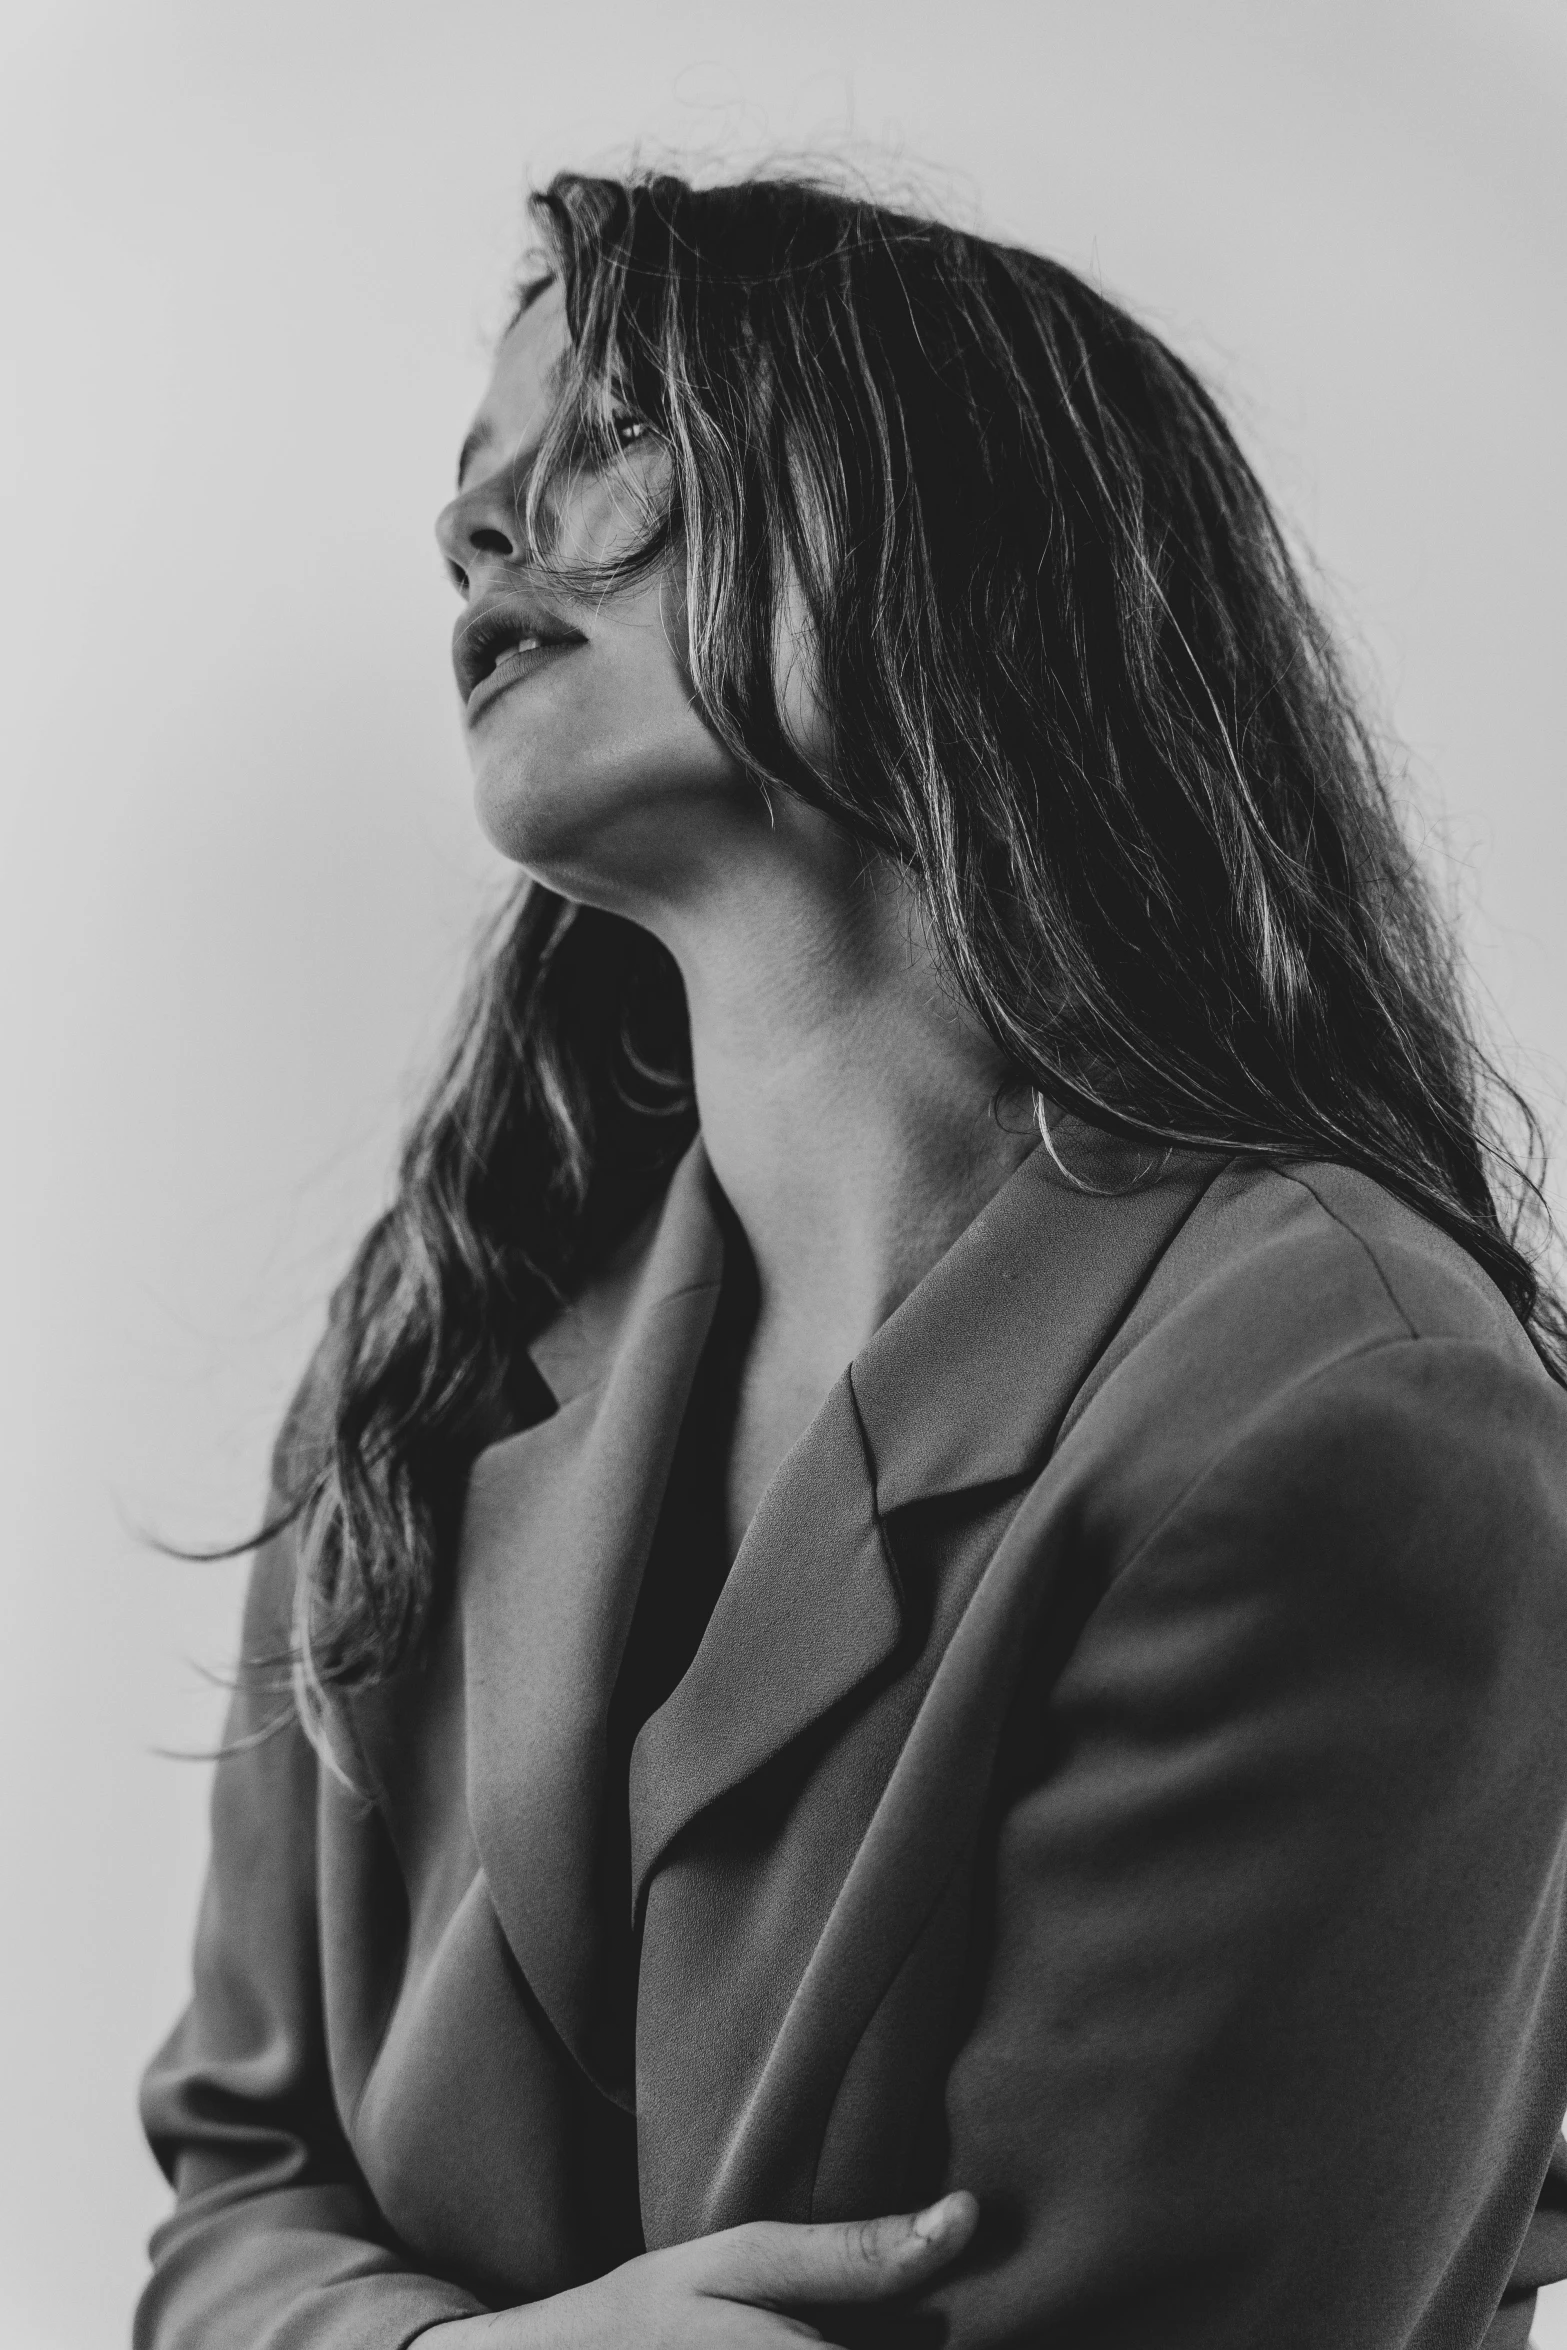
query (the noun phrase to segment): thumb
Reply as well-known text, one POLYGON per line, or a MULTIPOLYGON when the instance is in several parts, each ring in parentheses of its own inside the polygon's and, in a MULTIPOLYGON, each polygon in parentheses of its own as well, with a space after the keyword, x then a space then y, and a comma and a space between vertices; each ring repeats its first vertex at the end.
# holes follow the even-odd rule
POLYGON ((869 2302, 908 2291, 940 2271, 969 2243, 979 2210, 972 2195, 959 2190, 920 2212, 857 2222, 798 2225, 776 2222, 748 2223, 708 2240, 709 2261, 694 2281, 699 2291, 757 2306, 791 2303, 869 2302))

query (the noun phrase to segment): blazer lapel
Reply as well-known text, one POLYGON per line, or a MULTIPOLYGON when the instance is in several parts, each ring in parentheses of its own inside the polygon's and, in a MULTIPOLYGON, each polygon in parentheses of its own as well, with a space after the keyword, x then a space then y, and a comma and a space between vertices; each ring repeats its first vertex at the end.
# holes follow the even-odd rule
POLYGON ((495 1909, 519 1964, 566 2046, 605 2091, 629 2103, 628 1998, 617 1980, 627 1962, 624 1886, 603 1883, 603 1806, 623 1797, 604 1786, 607 1714, 687 1397, 717 1299, 723 1244, 708 1196, 706 1159, 697 1143, 677 1169, 646 1256, 610 1299, 593 1298, 534 1352, 541 1369, 567 1364, 578 1389, 550 1418, 485 1450, 471 1472, 456 1574, 464 1640, 470 1818, 495 1909), (609 1353, 604 1377, 592 1380, 601 1353, 609 1353))
POLYGON ((691 1818, 757 1769, 863 1682, 895 1650, 903 1621, 895 1577, 883 1542, 853 1393, 846 1373, 770 1482, 731 1568, 695 1658, 669 1699, 644 1727, 632 1753, 630 1793, 634 1908, 658 1859, 691 1818))
POLYGON ((644 1728, 631 1758, 633 1901, 640 1905, 653 1869, 685 1826, 857 1690, 898 1650, 903 1614, 887 1519, 924 1498, 1018 1478, 1042 1463, 1075 1393, 1221 1162, 1217 1156, 1149 1154, 1067 1121, 1075 1180, 1042 1150, 1035 1150, 855 1358, 768 1486, 687 1675, 644 1728))

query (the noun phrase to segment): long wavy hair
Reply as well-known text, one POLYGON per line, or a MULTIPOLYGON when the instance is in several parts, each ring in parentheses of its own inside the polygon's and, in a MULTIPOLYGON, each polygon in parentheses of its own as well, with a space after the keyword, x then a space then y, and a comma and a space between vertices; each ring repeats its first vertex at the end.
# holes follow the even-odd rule
MULTIPOLYGON (((528 564, 580 594, 554 556, 551 517, 572 468, 614 465, 628 413, 668 446, 670 488, 629 556, 588 584, 605 593, 669 560, 688 573, 691 672, 702 717, 762 790, 803 793, 913 878, 949 979, 1035 1094, 1119 1134, 1282 1162, 1329 1158, 1363 1170, 1454 1237, 1492 1278, 1554 1376, 1567 1383, 1567 1320, 1527 1240, 1544 1213, 1539 1129, 1477 1041, 1454 940, 1400 827, 1383 760, 1268 500, 1207 389, 1150 330, 1060 264, 812 178, 760 176, 702 190, 661 171, 614 179, 562 173, 530 201, 541 261, 518 302, 561 282, 571 347, 519 517, 528 564), (807 767, 784 730, 774 636, 791 580, 801 590, 833 747, 829 774, 807 767)), ((298 1522, 295 1695, 317 1725, 329 1690, 380 1681, 413 1658, 439 1592, 467 1467, 518 1406, 513 1384, 525 1341, 653 1202, 696 1126, 685 1003, 673 960, 648 933, 527 884, 482 952, 447 1060, 405 1143, 394 1201, 358 1247, 280 1468, 285 1514, 298 1522)))

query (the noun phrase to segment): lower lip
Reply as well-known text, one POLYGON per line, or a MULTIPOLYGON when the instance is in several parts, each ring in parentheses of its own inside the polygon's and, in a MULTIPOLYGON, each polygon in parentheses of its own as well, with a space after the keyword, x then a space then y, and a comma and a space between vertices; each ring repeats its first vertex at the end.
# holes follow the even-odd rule
POLYGON ((475 686, 466 703, 466 720, 471 725, 500 696, 538 671, 582 646, 584 639, 574 638, 504 654, 493 669, 475 686))

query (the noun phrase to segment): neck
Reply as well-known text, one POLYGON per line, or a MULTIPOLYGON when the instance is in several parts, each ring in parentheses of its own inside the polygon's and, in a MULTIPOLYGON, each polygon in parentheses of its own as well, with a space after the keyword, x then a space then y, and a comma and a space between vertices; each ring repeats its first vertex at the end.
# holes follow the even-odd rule
POLYGON ((759 1340, 826 1385, 939 1257, 1034 1145, 1026 1098, 1016 1087, 992 1110, 1010 1072, 978 1020, 955 1001, 932 956, 912 891, 899 873, 835 836, 828 846, 833 886, 823 886, 822 859, 780 859, 766 874, 664 932, 682 968, 689 1009, 698 1107, 709 1163, 747 1239, 757 1271, 759 1340))

